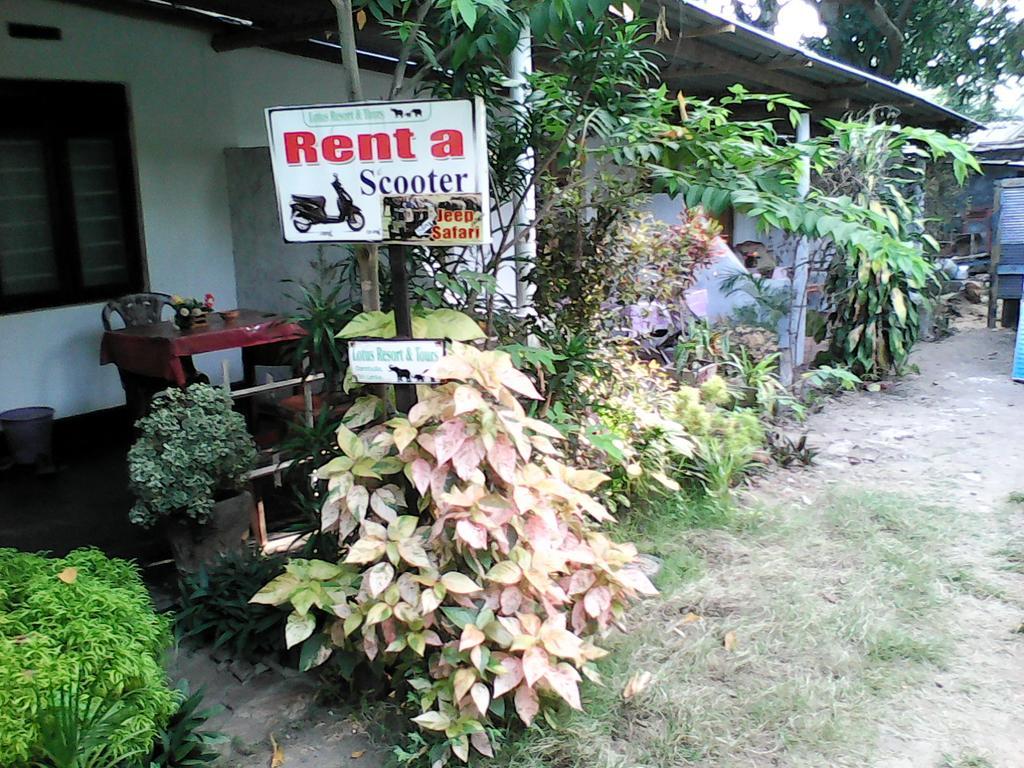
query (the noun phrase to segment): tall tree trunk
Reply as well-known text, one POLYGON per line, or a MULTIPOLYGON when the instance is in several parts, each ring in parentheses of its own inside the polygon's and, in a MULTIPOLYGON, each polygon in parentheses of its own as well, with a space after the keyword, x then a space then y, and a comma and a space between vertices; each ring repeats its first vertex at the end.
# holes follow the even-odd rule
MULTIPOLYGON (((359 101, 364 99, 355 37, 355 24, 352 0, 331 0, 335 7, 338 21, 339 42, 346 89, 348 100, 359 101)), ((356 250, 356 258, 360 281, 360 293, 364 311, 375 311, 381 309, 378 262, 378 249, 376 245, 359 245, 356 250)))
POLYGON ((363 311, 377 311, 381 309, 379 275, 379 260, 378 245, 359 245, 356 251, 356 258, 360 281, 361 298, 363 311))

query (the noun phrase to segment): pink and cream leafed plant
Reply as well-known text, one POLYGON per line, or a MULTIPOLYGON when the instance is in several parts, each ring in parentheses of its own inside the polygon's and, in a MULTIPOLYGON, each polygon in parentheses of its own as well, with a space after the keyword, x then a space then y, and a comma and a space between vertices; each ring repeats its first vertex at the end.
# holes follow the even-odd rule
POLYGON ((298 559, 253 598, 254 602, 291 605, 286 642, 311 644, 316 662, 324 662, 335 648, 361 649, 370 660, 382 657, 389 669, 416 670, 406 676, 420 710, 413 722, 443 742, 436 765, 453 755, 466 762, 473 751, 489 757, 494 748, 488 730, 517 716, 528 726, 544 709, 561 701, 579 710, 582 677, 600 681, 594 662, 606 654, 593 639, 621 616, 628 601, 657 591, 634 563, 635 547, 611 541, 598 527, 611 516, 592 494, 607 478, 604 474, 567 465, 555 443, 562 436, 546 423, 528 416, 518 398, 540 398, 531 381, 514 367, 508 354, 457 344, 431 373, 444 384, 420 390, 420 400, 407 415, 366 427, 379 408, 369 399, 361 399, 360 434, 343 425, 337 433, 341 455, 318 469, 315 478, 327 485, 321 525, 339 535, 345 556, 340 564, 298 559), (407 510, 401 472, 418 492, 418 511, 407 510))

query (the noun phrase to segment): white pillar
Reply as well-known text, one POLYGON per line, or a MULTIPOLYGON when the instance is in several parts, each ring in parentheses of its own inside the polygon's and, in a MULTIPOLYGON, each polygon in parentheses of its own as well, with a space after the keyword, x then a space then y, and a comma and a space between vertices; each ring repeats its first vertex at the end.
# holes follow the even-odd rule
MULTIPOLYGON (((525 277, 535 260, 536 248, 535 233, 531 231, 535 216, 535 189, 531 184, 526 192, 526 198, 517 212, 514 223, 516 242, 514 251, 516 259, 515 269, 516 283, 516 308, 520 313, 529 306, 528 286, 525 277)), ((510 61, 511 76, 515 83, 511 90, 512 99, 522 113, 526 115, 529 87, 525 77, 533 73, 532 40, 528 19, 524 18, 518 42, 510 61)), ((534 153, 532 147, 527 147, 516 161, 525 179, 531 178, 534 171, 534 153)))
MULTIPOLYGON (((809 275, 809 243, 807 237, 801 236, 796 246, 792 270, 791 285, 792 302, 786 327, 786 338, 782 340, 783 352, 780 369, 781 378, 784 384, 791 385, 794 379, 794 369, 804 363, 805 353, 806 307, 807 286, 809 275)), ((801 200, 806 197, 810 188, 810 166, 808 158, 803 158, 799 171, 797 191, 798 196, 801 200)), ((796 142, 807 142, 810 137, 810 114, 806 112, 801 114, 796 130, 796 142)))

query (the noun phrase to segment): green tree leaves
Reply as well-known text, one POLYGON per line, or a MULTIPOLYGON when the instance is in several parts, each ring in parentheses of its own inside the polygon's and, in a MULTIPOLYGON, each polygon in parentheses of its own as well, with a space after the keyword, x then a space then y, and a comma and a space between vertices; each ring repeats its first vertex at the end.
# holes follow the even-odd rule
MULTIPOLYGON (((432 310, 417 306, 413 308, 412 326, 414 337, 424 339, 449 339, 457 341, 469 341, 486 338, 479 325, 473 318, 461 312, 449 309, 436 309, 432 310)), ((338 332, 338 338, 350 339, 357 338, 395 338, 396 332, 394 312, 371 311, 361 313, 355 317, 338 332)))
POLYGON ((772 121, 734 120, 731 107, 754 100, 791 113, 801 105, 785 97, 757 96, 735 87, 730 96, 717 102, 689 100, 681 111, 681 124, 663 128, 664 152, 648 167, 658 189, 682 196, 688 206, 702 205, 718 211, 732 206, 755 219, 763 232, 773 228, 829 244, 835 255, 830 266, 827 288, 833 306, 828 323, 831 356, 858 374, 876 378, 903 364, 917 337, 918 308, 932 280, 933 269, 924 252, 935 249, 935 240, 923 233, 923 223, 916 202, 916 188, 928 167, 947 162, 959 181, 980 168, 963 143, 932 130, 902 126, 881 120, 872 112, 860 119, 823 121, 827 132, 803 143, 790 142, 777 131, 772 121), (796 194, 801 166, 806 160, 815 171, 814 185, 805 199, 796 194))

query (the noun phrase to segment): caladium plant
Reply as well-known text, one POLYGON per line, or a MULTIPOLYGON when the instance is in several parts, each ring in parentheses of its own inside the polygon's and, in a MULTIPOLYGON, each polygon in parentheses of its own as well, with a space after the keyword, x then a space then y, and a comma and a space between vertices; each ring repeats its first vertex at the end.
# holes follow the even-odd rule
MULTIPOLYGON (((444 384, 420 388, 420 400, 408 414, 355 431, 343 425, 337 435, 340 454, 316 470, 315 480, 325 486, 322 527, 339 535, 344 556, 340 564, 299 560, 252 598, 255 603, 292 604, 286 643, 305 643, 302 656, 310 665, 325 661, 335 648, 359 649, 371 660, 382 658, 389 669, 404 671, 420 713, 413 722, 440 737, 424 747, 434 765, 494 752, 489 728, 517 717, 528 726, 545 708, 562 701, 579 710, 581 678, 600 679, 593 662, 606 654, 593 639, 621 615, 628 601, 657 591, 635 564, 636 548, 611 541, 598 527, 612 516, 592 493, 609 478, 598 472, 566 465, 556 444, 563 436, 549 424, 528 416, 518 398, 541 398, 528 377, 514 367, 508 354, 457 344, 430 373, 444 384), (402 475, 419 493, 417 509, 407 509, 402 475)), ((361 414, 372 416, 380 410, 368 399, 362 399, 361 414)))

